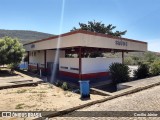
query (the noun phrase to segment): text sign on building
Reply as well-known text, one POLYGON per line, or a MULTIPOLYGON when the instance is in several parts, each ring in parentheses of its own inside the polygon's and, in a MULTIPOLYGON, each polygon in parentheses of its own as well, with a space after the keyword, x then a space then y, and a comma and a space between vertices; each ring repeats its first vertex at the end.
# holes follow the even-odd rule
POLYGON ((128 43, 125 41, 120 40, 116 40, 115 43, 116 45, 123 46, 128 46, 128 43))

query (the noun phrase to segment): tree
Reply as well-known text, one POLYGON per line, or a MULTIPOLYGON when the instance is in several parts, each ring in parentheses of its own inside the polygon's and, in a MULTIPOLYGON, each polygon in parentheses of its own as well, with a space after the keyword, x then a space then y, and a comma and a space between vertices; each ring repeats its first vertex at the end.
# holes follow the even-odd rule
POLYGON ((151 52, 147 51, 149 52, 147 52, 144 54, 144 58, 143 58, 145 62, 152 63, 157 59, 158 59, 158 58, 155 53, 151 52))
MULTIPOLYGON (((72 27, 74 28, 70 31, 81 30, 91 31, 92 32, 105 34, 113 36, 120 37, 123 35, 125 35, 127 31, 126 30, 124 31, 115 31, 114 33, 114 31, 116 27, 117 26, 113 26, 112 24, 107 25, 107 26, 101 22, 96 22, 95 20, 93 21, 88 21, 88 24, 83 23, 79 23, 80 28, 72 27)), ((103 57, 104 55, 102 53, 98 52, 93 52, 95 53, 85 54, 85 57, 103 57)))
POLYGON ((7 59, 6 49, 7 47, 4 40, 2 39, 0 39, 0 65, 4 65, 6 63, 7 59))
POLYGON ((74 27, 71 31, 79 30, 83 30, 99 33, 106 34, 114 36, 121 37, 123 34, 124 36, 127 31, 126 30, 124 31, 114 31, 116 32, 112 31, 115 30, 116 26, 114 26, 111 24, 107 25, 107 26, 101 22, 96 22, 95 20, 93 21, 88 21, 88 24, 83 23, 79 23, 80 28, 78 28, 74 27))
POLYGON ((132 57, 125 57, 124 62, 126 65, 133 65, 134 61, 133 61, 132 57))
POLYGON ((24 54, 25 50, 24 51, 22 44, 17 40, 19 39, 13 39, 9 37, 3 37, 5 38, 1 38, 0 41, 0 65, 9 64, 16 64, 20 63, 24 54))

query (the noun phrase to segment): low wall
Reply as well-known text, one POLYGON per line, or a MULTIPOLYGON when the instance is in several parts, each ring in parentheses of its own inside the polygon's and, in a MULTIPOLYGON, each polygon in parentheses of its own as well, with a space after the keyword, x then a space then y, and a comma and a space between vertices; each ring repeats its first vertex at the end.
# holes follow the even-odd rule
MULTIPOLYGON (((122 63, 122 58, 82 58, 82 74, 90 74, 95 73, 108 72, 109 70, 109 66, 113 63, 117 63, 115 62, 122 63)), ((62 71, 73 73, 79 73, 79 59, 77 58, 60 58, 59 70, 62 71)))
POLYGON ((59 71, 63 71, 73 73, 77 73, 78 75, 79 71, 79 59, 77 58, 60 58, 59 65, 59 71))
POLYGON ((109 66, 113 63, 118 63, 116 62, 121 63, 122 63, 122 58, 83 58, 82 61, 82 74, 96 73, 103 72, 108 72, 109 70, 109 66))
MULTIPOLYGON (((122 59, 120 58, 82 58, 82 68, 81 79, 98 79, 100 78, 105 79, 108 75, 109 77, 109 67, 112 63, 117 62, 122 63, 122 59)), ((59 71, 59 75, 61 76, 65 76, 67 77, 79 79, 80 75, 79 77, 79 59, 77 58, 60 58, 59 71)))

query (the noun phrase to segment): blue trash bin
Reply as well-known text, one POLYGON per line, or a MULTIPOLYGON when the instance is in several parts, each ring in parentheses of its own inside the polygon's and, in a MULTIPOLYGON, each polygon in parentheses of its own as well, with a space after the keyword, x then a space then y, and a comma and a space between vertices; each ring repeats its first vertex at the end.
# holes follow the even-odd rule
POLYGON ((79 81, 80 85, 80 90, 81 98, 90 98, 90 92, 89 81, 79 81))

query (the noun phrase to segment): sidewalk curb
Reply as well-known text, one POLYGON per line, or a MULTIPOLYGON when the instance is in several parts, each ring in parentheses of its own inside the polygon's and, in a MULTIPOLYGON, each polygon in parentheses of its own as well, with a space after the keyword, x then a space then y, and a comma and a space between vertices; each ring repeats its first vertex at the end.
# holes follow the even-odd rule
POLYGON ((15 88, 23 87, 32 86, 36 86, 42 82, 33 82, 31 83, 26 83, 14 85, 1 86, 0 89, 0 90, 4 89, 15 88))
POLYGON ((104 102, 109 100, 113 100, 112 99, 120 97, 126 95, 135 93, 140 91, 145 90, 149 88, 150 88, 160 85, 160 82, 152 84, 142 87, 139 87, 129 91, 122 93, 116 95, 110 96, 106 98, 94 101, 81 105, 70 108, 60 111, 55 112, 45 115, 41 118, 37 118, 33 120, 44 120, 44 118, 48 117, 46 118, 56 117, 67 114, 68 113, 72 112, 76 110, 81 109, 85 107, 87 107, 95 104, 104 102))
MULTIPOLYGON (((37 86, 37 85, 42 83, 45 81, 34 81, 34 78, 31 76, 25 74, 17 70, 14 71, 17 73, 22 77, 24 77, 20 79, 23 79, 20 81, 26 80, 32 80, 32 82, 24 83, 14 84, 8 85, 0 86, 0 90, 4 89, 15 88, 23 87, 32 86, 37 86)), ((26 81, 24 81, 24 82, 25 82, 26 81)))

